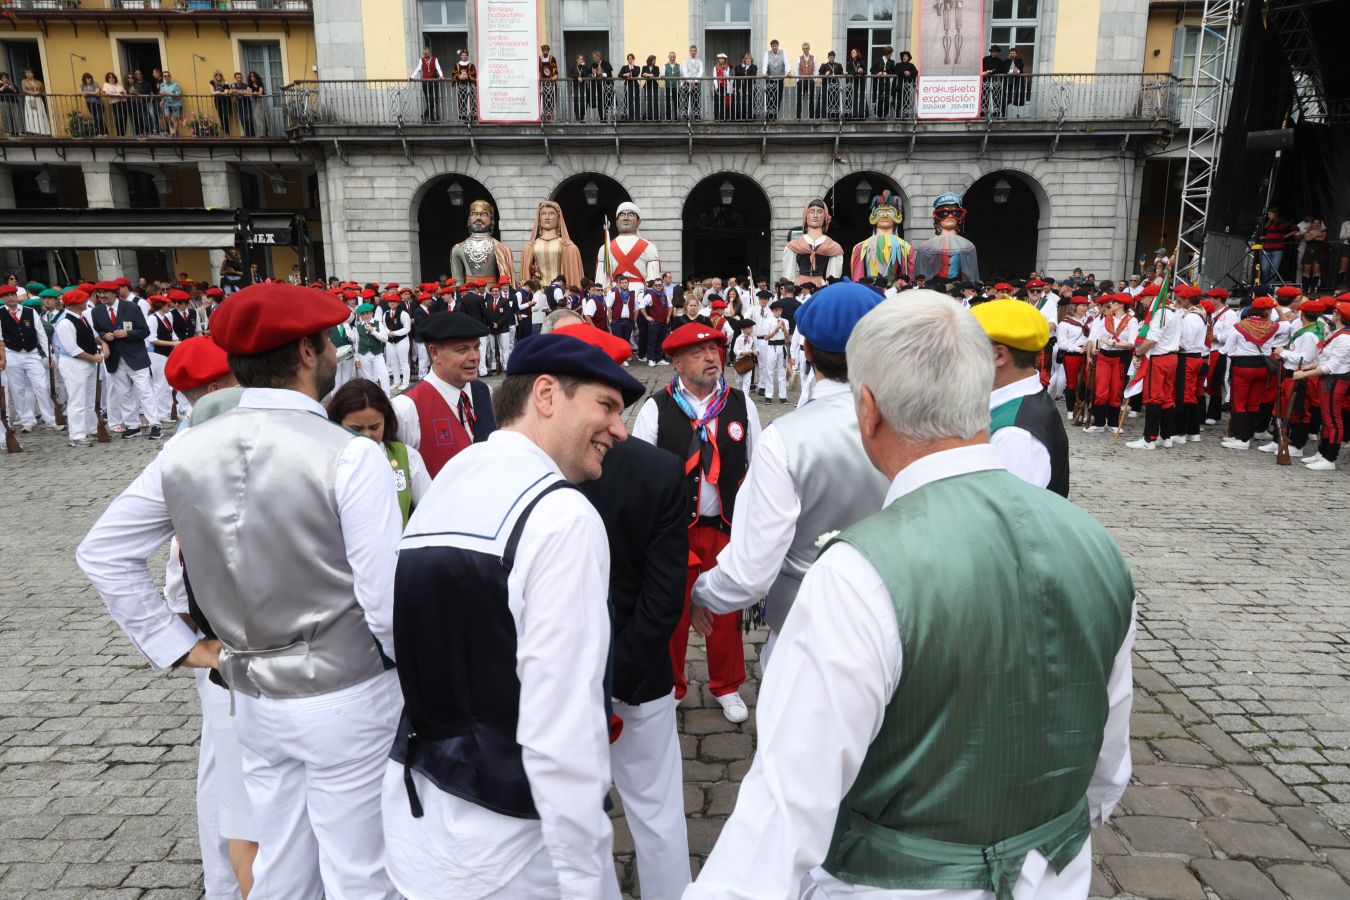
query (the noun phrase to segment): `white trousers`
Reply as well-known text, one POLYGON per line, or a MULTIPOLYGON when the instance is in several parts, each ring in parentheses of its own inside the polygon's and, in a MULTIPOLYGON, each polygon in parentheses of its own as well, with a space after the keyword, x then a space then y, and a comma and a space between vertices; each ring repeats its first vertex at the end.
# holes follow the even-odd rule
POLYGON ((160 425, 152 384, 152 367, 137 370, 133 369, 122 359, 111 379, 116 385, 117 406, 105 405, 112 413, 113 420, 128 429, 140 428, 140 415, 144 415, 149 426, 160 425))
POLYGON ((676 703, 673 694, 637 706, 614 701, 614 710, 623 720, 623 731, 611 748, 612 777, 623 803, 624 813, 634 840, 642 900, 678 900, 690 882, 690 864, 683 792, 682 761, 676 725, 676 703))
POLYGON ((167 357, 152 351, 150 355, 151 386, 157 420, 162 422, 170 418, 173 402, 173 392, 165 376, 165 369, 167 357))
POLYGON ((489 354, 495 347, 491 335, 485 336, 479 338, 480 348, 480 364, 479 373, 480 377, 485 376, 489 373, 489 354))
POLYGON ((419 379, 424 378, 426 374, 430 369, 430 361, 428 351, 424 342, 414 341, 415 349, 415 371, 413 374, 419 379))
POLYGON ((775 386, 781 399, 787 399, 786 345, 767 345, 766 368, 766 399, 775 399, 775 386))
POLYGON ((100 402, 106 421, 109 426, 116 424, 113 410, 118 409, 117 386, 108 371, 105 363, 99 363, 99 376, 102 386, 100 402))
POLYGON ((359 377, 377 382, 385 393, 389 393, 391 387, 389 373, 383 354, 359 354, 356 358, 354 377, 359 377))
POLYGON ((756 337, 757 363, 757 388, 767 391, 771 375, 769 371, 769 346, 767 340, 756 337))
POLYGON ((355 356, 353 354, 338 362, 336 371, 334 387, 334 392, 347 382, 353 378, 355 374, 355 356))
POLYGON ((58 362, 58 367, 67 395, 66 419, 69 440, 81 441, 97 431, 97 419, 95 408, 96 364, 71 357, 61 357, 58 362))
MULTIPOLYGON (((217 722, 223 715, 226 726, 233 730, 229 718, 227 692, 209 682, 207 670, 193 669, 202 711, 202 729, 200 741, 196 788, 196 807, 201 858, 203 864, 204 890, 207 900, 239 900, 240 891, 229 857, 228 839, 222 835, 219 826, 219 802, 222 789, 222 766, 216 751, 217 722)), ((242 771, 238 770, 238 788, 242 790, 242 771)))
POLYGON ((409 348, 412 340, 406 338, 396 343, 391 340, 385 347, 385 358, 390 380, 392 385, 406 387, 409 382, 410 373, 409 368, 409 348))
POLYGON ((55 425, 54 405, 52 401, 48 379, 48 361, 36 351, 10 351, 6 356, 6 367, 3 373, 4 384, 14 405, 10 410, 10 421, 26 427, 35 426, 39 414, 44 424, 55 425))
POLYGON ((751 391, 754 374, 753 368, 751 371, 743 374, 737 374, 735 377, 736 387, 744 393, 748 395, 751 391))
POLYGON ((509 330, 493 336, 496 347, 496 356, 499 369, 505 373, 510 355, 514 346, 515 336, 514 330, 509 330))
POLYGON ((258 826, 260 850, 253 867, 255 881, 250 900, 317 900, 324 896, 346 900, 395 900, 399 896, 386 875, 381 810, 381 788, 387 758, 403 704, 396 673, 391 669, 350 688, 310 698, 277 700, 235 694, 235 727, 242 749, 244 780, 258 826))

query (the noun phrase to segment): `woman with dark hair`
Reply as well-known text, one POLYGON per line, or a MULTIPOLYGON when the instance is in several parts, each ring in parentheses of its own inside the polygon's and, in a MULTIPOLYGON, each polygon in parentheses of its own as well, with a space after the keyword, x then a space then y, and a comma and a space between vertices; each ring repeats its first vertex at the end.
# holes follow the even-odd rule
POLYGON ((398 431, 397 416, 387 396, 378 384, 365 378, 354 378, 343 384, 330 398, 326 408, 329 419, 354 433, 368 437, 383 447, 392 469, 404 525, 408 522, 412 510, 431 486, 431 479, 424 462, 417 450, 394 439, 398 431))
POLYGON ((267 104, 264 98, 266 91, 261 77, 257 71, 249 71, 246 83, 246 92, 250 98, 252 115, 253 130, 250 136, 264 136, 268 135, 267 114, 267 104))
POLYGON ((87 110, 97 135, 106 135, 105 117, 99 85, 90 72, 86 72, 81 75, 81 80, 78 90, 80 94, 84 96, 87 110))

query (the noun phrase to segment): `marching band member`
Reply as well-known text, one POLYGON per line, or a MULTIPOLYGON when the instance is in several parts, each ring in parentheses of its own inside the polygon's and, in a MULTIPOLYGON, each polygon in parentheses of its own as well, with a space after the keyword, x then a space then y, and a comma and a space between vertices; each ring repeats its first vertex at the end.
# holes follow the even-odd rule
POLYGON ((1175 441, 1199 442, 1203 407, 1202 390, 1202 373, 1208 352, 1206 344, 1208 331, 1207 319, 1199 305, 1200 289, 1190 285, 1179 285, 1173 290, 1178 306, 1183 312, 1179 342, 1176 395, 1180 413, 1175 441))
POLYGON ((1166 303, 1158 307, 1149 325, 1147 336, 1136 346, 1134 353, 1139 365, 1145 367, 1143 378, 1144 429, 1141 437, 1126 444, 1128 448, 1152 450, 1160 443, 1163 448, 1173 447, 1172 437, 1176 430, 1176 388, 1178 359, 1183 315, 1166 303))
POLYGON ((1235 436, 1223 439, 1221 446, 1230 449, 1248 449, 1257 426, 1256 420, 1262 405, 1274 399, 1269 399, 1274 389, 1266 363, 1275 345, 1272 341, 1281 325, 1268 317, 1275 306, 1274 300, 1267 295, 1255 298, 1244 315, 1235 325, 1226 345, 1226 353, 1232 368, 1231 411, 1235 436))
POLYGON ((1350 298, 1336 301, 1332 315, 1332 324, 1335 330, 1318 344, 1317 362, 1303 367, 1292 376, 1300 381, 1319 375, 1322 430, 1317 453, 1312 458, 1304 457, 1305 466, 1311 471, 1330 471, 1335 470, 1341 444, 1345 441, 1347 408, 1350 395, 1350 298))
POLYGON ((1204 424, 1212 426, 1220 422, 1228 381, 1229 368, 1226 350, 1233 328, 1238 320, 1238 313, 1227 304, 1229 294, 1227 289, 1216 287, 1205 292, 1205 297, 1212 300, 1214 309, 1210 316, 1209 342, 1210 352, 1207 380, 1207 406, 1205 412, 1204 424))
POLYGON ((72 289, 62 294, 63 316, 56 323, 53 336, 58 356, 58 370, 65 388, 67 399, 66 415, 68 439, 71 447, 90 445, 88 439, 97 429, 96 391, 97 369, 107 357, 108 347, 96 334, 84 316, 89 294, 82 290, 72 289))
POLYGON ((356 339, 354 376, 365 378, 377 382, 387 395, 390 390, 389 372, 385 362, 384 350, 388 340, 388 334, 384 327, 383 322, 375 318, 376 307, 372 303, 363 302, 354 309, 355 317, 354 327, 356 339))
POLYGON ((1072 417, 1078 384, 1084 370, 1085 350, 1091 325, 1086 313, 1090 302, 1086 292, 1074 292, 1071 301, 1071 312, 1054 327, 1056 336, 1056 355, 1063 366, 1065 374, 1064 401, 1068 414, 1072 417))
MULTIPOLYGON (((1297 307, 1301 321, 1286 347, 1273 349, 1272 354, 1280 359, 1285 371, 1282 380, 1281 395, 1278 400, 1281 424, 1289 429, 1288 452, 1291 457, 1304 457, 1303 449, 1309 435, 1313 409, 1320 401, 1320 380, 1315 376, 1297 379, 1294 374, 1305 366, 1315 365, 1318 359, 1319 345, 1327 334, 1320 317, 1328 309, 1321 301, 1306 300, 1297 307)), ((1257 448, 1263 452, 1278 452, 1281 436, 1274 428, 1272 441, 1257 448)))
POLYGON ((790 335, 788 322, 782 317, 786 302, 780 298, 770 303, 771 319, 764 337, 764 342, 768 350, 768 355, 764 363, 767 373, 767 390, 764 396, 767 402, 772 402, 776 391, 781 404, 787 404, 788 380, 788 358, 790 335))
POLYGON ((48 382, 50 362, 53 357, 45 328, 37 311, 30 307, 19 305, 19 288, 13 285, 2 285, 0 291, 5 309, 0 314, 0 343, 5 349, 5 387, 14 401, 16 414, 23 432, 31 432, 40 417, 49 432, 58 430, 48 382))
POLYGON ((412 293, 411 288, 405 288, 401 293, 384 295, 388 306, 380 316, 381 322, 388 339, 384 349, 384 355, 391 389, 396 392, 408 389, 411 374, 409 368, 409 352, 412 342, 409 338, 412 328, 412 319, 405 307, 404 291, 411 297, 412 293))
POLYGON ((1125 311, 1132 303, 1127 294, 1113 294, 1106 297, 1106 314, 1095 320, 1089 334, 1088 352, 1096 356, 1092 423, 1083 430, 1088 433, 1104 431, 1106 427, 1118 428, 1129 362, 1137 333, 1137 322, 1125 311))

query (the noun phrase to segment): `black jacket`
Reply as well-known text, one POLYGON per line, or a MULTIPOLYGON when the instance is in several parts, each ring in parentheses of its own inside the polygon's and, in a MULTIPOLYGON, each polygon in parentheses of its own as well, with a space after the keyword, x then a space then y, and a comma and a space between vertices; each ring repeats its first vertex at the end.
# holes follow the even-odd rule
POLYGON ((113 325, 107 305, 94 304, 91 315, 95 333, 100 336, 124 327, 128 330, 126 337, 109 341, 109 357, 106 363, 107 372, 114 373, 123 361, 133 370, 141 370, 150 367, 149 355, 145 342, 150 333, 149 327, 138 305, 132 301, 122 300, 111 304, 117 316, 117 325, 113 325))
POLYGON ((683 613, 688 561, 687 500, 683 467, 677 456, 632 437, 616 445, 606 454, 601 477, 578 486, 604 519, 610 546, 611 597, 614 609, 613 636, 613 697, 635 705, 668 695, 673 690, 673 672, 668 650, 669 641, 683 613))
POLYGON ((456 305, 456 311, 463 313, 484 325, 489 325, 489 313, 487 304, 483 296, 474 292, 466 292, 460 296, 456 305))

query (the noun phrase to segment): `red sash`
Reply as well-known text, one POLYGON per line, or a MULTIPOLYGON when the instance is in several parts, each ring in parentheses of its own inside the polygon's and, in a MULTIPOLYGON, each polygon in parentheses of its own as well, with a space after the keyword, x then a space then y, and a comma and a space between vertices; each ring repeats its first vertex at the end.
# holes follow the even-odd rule
POLYGON ((404 393, 417 409, 420 427, 420 439, 418 449, 426 465, 429 475, 434 478, 449 460, 472 443, 472 437, 460 422, 456 411, 451 409, 439 391, 425 380, 404 393))
POLYGON ((650 245, 645 239, 638 238, 630 250, 626 253, 620 248, 616 239, 610 241, 610 253, 613 259, 613 270, 610 277, 615 278, 620 274, 627 274, 631 277, 635 277, 645 282, 645 276, 638 268, 638 261, 650 245))

